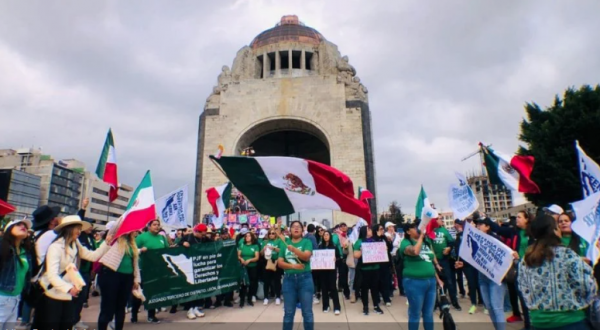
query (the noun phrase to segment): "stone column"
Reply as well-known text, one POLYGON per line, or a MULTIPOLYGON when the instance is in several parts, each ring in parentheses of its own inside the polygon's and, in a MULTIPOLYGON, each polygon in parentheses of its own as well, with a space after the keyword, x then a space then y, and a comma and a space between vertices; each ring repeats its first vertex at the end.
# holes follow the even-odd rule
POLYGON ((288 73, 291 78, 292 76, 292 68, 293 70, 292 61, 292 51, 290 48, 288 51, 288 59, 289 67, 289 71, 288 73))
POLYGON ((301 52, 301 67, 302 73, 304 76, 306 69, 306 54, 304 48, 301 52))
POLYGON ((263 53, 263 79, 268 77, 270 73, 270 60, 266 51, 264 52, 263 53))
POLYGON ((275 63, 276 61, 275 68, 275 75, 276 77, 280 77, 281 71, 281 60, 280 53, 281 52, 277 51, 275 53, 275 63))

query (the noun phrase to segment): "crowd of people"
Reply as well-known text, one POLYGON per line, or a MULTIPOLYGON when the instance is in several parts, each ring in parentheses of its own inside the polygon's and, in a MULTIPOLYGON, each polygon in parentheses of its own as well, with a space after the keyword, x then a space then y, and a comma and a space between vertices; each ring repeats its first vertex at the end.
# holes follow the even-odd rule
MULTIPOLYGON (((534 217, 523 210, 510 220, 499 223, 476 213, 468 219, 455 221, 455 238, 438 220, 438 227, 429 236, 416 221, 399 228, 392 222, 352 227, 342 223, 330 229, 315 223, 306 225, 295 220, 286 226, 279 218, 276 223, 255 227, 243 224, 236 230, 203 224, 179 230, 171 235, 163 230, 159 220, 150 221, 143 231, 120 236, 114 243, 109 231, 97 231, 84 220, 86 202, 78 214, 59 218, 59 208, 43 206, 34 211, 33 222, 16 219, 6 225, 0 245, 0 324, 2 328, 65 329, 88 327, 81 321, 82 309, 87 308, 89 295, 100 295, 99 329, 122 329, 128 312, 132 323, 137 323, 142 304, 143 265, 140 256, 149 250, 205 244, 218 240, 236 240, 238 262, 241 267, 238 295, 231 292, 170 307, 169 313, 184 311, 189 319, 203 317, 208 310, 223 307, 249 308, 262 299, 263 305, 283 305, 283 329, 292 329, 295 312, 300 309, 306 330, 314 328, 314 308, 319 305, 323 313, 341 314, 340 299, 362 303, 364 315, 383 314, 382 305, 391 306, 394 294, 407 297, 409 330, 417 330, 422 322, 425 330, 432 330, 434 310, 439 307, 439 289, 446 292, 454 309, 461 310, 458 297, 467 295, 471 304, 468 313, 473 315, 482 304, 496 330, 505 329, 507 323, 523 321, 524 329, 590 329, 588 310, 597 293, 597 280, 589 259, 585 257, 588 245, 572 231, 573 216, 554 204, 534 217), (460 258, 461 234, 468 223, 513 249, 514 265, 500 286, 460 258), (385 242, 389 261, 365 264, 362 257, 364 243, 385 242), (335 269, 311 270, 311 254, 318 249, 334 250, 335 269), (80 276, 72 276, 73 264, 80 276), (505 318, 506 310, 512 311, 512 316, 505 318)), ((148 323, 159 323, 158 310, 146 310, 148 323)))

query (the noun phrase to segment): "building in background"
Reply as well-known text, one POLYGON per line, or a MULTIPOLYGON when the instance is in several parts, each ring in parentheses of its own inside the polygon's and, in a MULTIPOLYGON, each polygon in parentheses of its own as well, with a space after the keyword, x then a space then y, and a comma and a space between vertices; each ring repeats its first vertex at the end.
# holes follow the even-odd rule
POLYGON ((504 210, 493 212, 487 215, 490 217, 500 220, 509 218, 511 216, 516 216, 519 211, 524 211, 528 212, 531 216, 535 216, 537 208, 533 203, 528 202, 528 203, 518 205, 504 210))
POLYGON ((452 211, 448 211, 444 212, 445 211, 440 211, 439 214, 439 218, 443 220, 444 226, 446 229, 450 229, 449 230, 454 228, 454 219, 455 221, 454 215, 452 211))
POLYGON ((474 193, 475 194, 480 206, 478 211, 483 212, 487 215, 505 210, 513 207, 512 194, 510 190, 503 186, 495 185, 490 184, 487 176, 477 175, 472 175, 467 178, 468 183, 474 193))
POLYGON ((93 222, 95 227, 103 229, 108 221, 116 221, 124 213, 132 195, 134 190, 131 186, 123 184, 120 185, 117 199, 109 204, 108 200, 109 190, 109 185, 100 180, 95 173, 85 172, 85 177, 83 187, 83 196, 89 198, 89 203, 86 214, 86 220, 93 222))
POLYGON ((16 207, 16 211, 6 216, 11 219, 19 219, 26 218, 31 219, 33 211, 40 205, 40 191, 41 179, 40 177, 26 172, 13 169, 0 169, 0 199, 1 199, 16 207))

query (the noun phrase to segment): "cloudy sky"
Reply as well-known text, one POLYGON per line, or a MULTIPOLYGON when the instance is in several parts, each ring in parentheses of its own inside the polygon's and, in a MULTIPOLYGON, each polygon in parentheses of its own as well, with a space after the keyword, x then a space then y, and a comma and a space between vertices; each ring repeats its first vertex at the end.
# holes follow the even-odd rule
POLYGON ((476 157, 463 163, 460 159, 476 150, 478 141, 492 143, 495 148, 508 154, 517 151, 519 124, 524 115, 523 104, 533 101, 547 107, 558 93, 570 86, 600 83, 600 2, 594 0, 568 1, 361 1, 355 0, 321 1, 244 0, 230 1, 91 1, 35 2, 1 0, 0 11, 0 148, 39 147, 56 158, 80 158, 93 172, 108 127, 114 128, 122 182, 136 186, 146 169, 152 170, 157 196, 188 183, 193 192, 198 117, 223 65, 231 65, 237 51, 262 31, 275 25, 283 14, 297 14, 304 23, 318 30, 347 56, 369 91, 375 140, 377 183, 380 210, 393 200, 399 201, 405 212, 412 213, 421 183, 437 207, 447 208, 446 189, 454 179, 454 170, 471 171, 481 168, 476 157))

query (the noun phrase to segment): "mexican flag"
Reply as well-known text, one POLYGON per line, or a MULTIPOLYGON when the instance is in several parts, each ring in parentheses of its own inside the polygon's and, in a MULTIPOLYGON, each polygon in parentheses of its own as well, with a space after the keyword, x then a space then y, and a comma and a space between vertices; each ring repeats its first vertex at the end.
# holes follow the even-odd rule
POLYGON ((153 188, 151 180, 150 171, 147 171, 139 186, 137 187, 132 196, 125 212, 121 217, 118 222, 114 236, 115 239, 122 235, 143 229, 150 221, 156 219, 155 201, 153 188))
POLYGON ((100 159, 97 166, 96 173, 99 178, 110 186, 109 195, 109 201, 111 202, 115 200, 118 196, 117 160, 115 148, 114 144, 114 140, 112 135, 112 131, 109 129, 100 159))
POLYGON ((430 238, 435 239, 435 233, 433 233, 433 230, 438 227, 437 221, 430 221, 433 219, 437 219, 439 215, 437 211, 432 207, 428 197, 424 189, 422 185, 418 198, 415 211, 415 216, 419 217, 421 221, 418 228, 422 231, 425 230, 430 238))
POLYGON ((221 217, 224 213, 227 208, 228 208, 231 196, 232 189, 232 185, 229 181, 229 183, 216 187, 209 188, 206 192, 208 201, 212 207, 213 213, 216 217, 221 217))
POLYGON ((368 190, 361 187, 359 187, 358 190, 358 199, 362 201, 375 198, 374 197, 374 195, 368 190))
POLYGON ((530 178, 531 173, 534 165, 534 158, 531 156, 522 156, 518 155, 510 156, 502 154, 487 147, 480 143, 480 146, 484 154, 485 167, 491 184, 503 185, 512 190, 524 193, 540 193, 540 189, 530 178))
POLYGON ((357 216, 368 221, 372 220, 368 204, 355 198, 353 184, 349 177, 335 168, 323 164, 308 160, 290 157, 222 157, 218 159, 211 155, 212 160, 219 165, 234 186, 241 191, 260 213, 272 216, 280 216, 292 214, 299 211, 311 209, 332 210, 337 210, 357 216))

